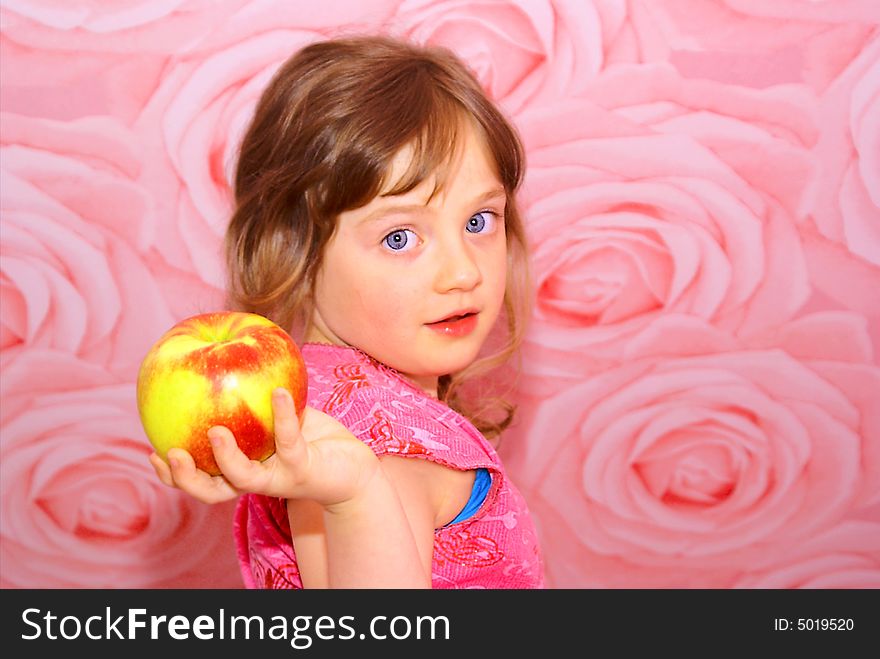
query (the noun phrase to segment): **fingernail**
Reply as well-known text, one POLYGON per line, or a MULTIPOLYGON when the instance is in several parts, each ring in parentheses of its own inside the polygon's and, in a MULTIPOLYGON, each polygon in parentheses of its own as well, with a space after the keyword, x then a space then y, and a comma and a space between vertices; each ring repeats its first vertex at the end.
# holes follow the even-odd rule
POLYGON ((276 388, 273 392, 274 398, 279 401, 283 401, 287 397, 287 393, 285 389, 281 388, 276 388))
POLYGON ((222 439, 219 435, 215 434, 211 434, 208 436, 211 444, 215 447, 219 447, 222 443, 222 439))
POLYGON ((171 468, 176 469, 179 465, 179 461, 175 458, 169 458, 169 464, 171 468))

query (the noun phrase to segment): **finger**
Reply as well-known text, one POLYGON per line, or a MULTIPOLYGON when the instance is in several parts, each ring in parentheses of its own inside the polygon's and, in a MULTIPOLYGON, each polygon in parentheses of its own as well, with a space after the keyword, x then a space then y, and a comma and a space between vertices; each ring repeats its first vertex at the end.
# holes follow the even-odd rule
POLYGON ((206 474, 197 469, 191 455, 185 450, 178 448, 172 448, 167 451, 167 458, 174 485, 190 493, 196 492, 206 479, 201 477, 211 478, 206 474))
POLYGON ((154 451, 149 457, 149 462, 153 467, 158 477, 163 484, 170 487, 175 487, 175 486, 169 465, 156 453, 154 451))
POLYGON ((207 503, 215 503, 233 498, 239 494, 222 476, 213 477, 203 470, 197 469, 191 456, 188 452, 178 448, 173 448, 168 451, 168 459, 174 483, 179 488, 200 501, 207 503))
POLYGON ((226 480, 237 490, 265 494, 262 488, 266 478, 266 468, 259 462, 251 459, 241 451, 231 431, 223 426, 214 426, 207 432, 217 464, 226 480))
POLYGON ((278 388, 273 391, 272 398, 273 417, 276 451, 285 462, 296 464, 305 458, 305 442, 293 399, 289 392, 283 388, 278 388))

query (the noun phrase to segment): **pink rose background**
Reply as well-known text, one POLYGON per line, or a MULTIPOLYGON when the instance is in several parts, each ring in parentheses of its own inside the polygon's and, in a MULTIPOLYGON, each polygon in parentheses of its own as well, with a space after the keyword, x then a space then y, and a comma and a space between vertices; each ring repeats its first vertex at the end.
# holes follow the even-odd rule
POLYGON ((133 396, 137 366, 151 343, 176 320, 222 305, 221 241, 229 210, 229 178, 236 145, 262 87, 280 63, 301 45, 341 33, 384 32, 450 46, 469 64, 522 132, 529 166, 523 197, 537 294, 516 391, 520 414, 499 449, 536 518, 550 587, 880 588, 880 57, 880 7, 875 0, 509 0, 337 0, 315 4, 256 0, 3 1, 0 7, 0 397, 0 587, 241 587, 231 539, 231 505, 203 506, 161 485, 153 475, 133 396))

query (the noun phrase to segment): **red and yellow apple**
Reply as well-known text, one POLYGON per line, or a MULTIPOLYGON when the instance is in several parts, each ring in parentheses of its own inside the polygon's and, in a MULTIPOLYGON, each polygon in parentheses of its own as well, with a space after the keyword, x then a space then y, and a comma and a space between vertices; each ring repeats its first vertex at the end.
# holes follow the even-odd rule
POLYGON ((213 475, 220 474, 206 432, 215 425, 226 426, 234 435, 241 450, 251 459, 263 461, 275 452, 274 427, 271 400, 273 390, 281 386, 291 393, 297 414, 302 417, 307 397, 307 373, 300 351, 290 335, 277 325, 263 316, 244 312, 222 311, 194 316, 178 323, 161 336, 151 348, 141 364, 137 382, 137 406, 146 435, 158 454, 165 460, 169 448, 178 447, 191 453, 197 467, 213 475))

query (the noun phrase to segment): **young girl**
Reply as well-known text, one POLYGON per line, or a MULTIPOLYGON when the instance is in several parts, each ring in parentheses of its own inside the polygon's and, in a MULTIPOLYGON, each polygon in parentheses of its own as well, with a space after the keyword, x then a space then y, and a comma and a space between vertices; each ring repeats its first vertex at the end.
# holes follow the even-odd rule
POLYGON ((524 157, 518 136, 467 70, 449 51, 415 46, 385 37, 359 37, 314 43, 284 63, 264 93, 242 143, 235 182, 236 209, 226 235, 232 306, 264 315, 292 330, 308 367, 310 398, 300 427, 289 392, 273 393, 277 453, 263 463, 248 461, 224 426, 208 432, 222 476, 212 477, 196 469, 186 451, 171 449, 167 464, 154 454, 150 459, 162 481, 208 503, 240 496, 234 529, 243 576, 247 587, 291 588, 338 587, 535 588, 544 585, 535 530, 524 503, 485 436, 494 437, 510 423, 510 408, 502 416, 463 395, 461 384, 483 367, 506 361, 520 342, 527 288, 524 229, 513 198, 523 175, 524 157), (495 327, 506 326, 506 343, 495 357, 481 358, 481 349, 495 327))

